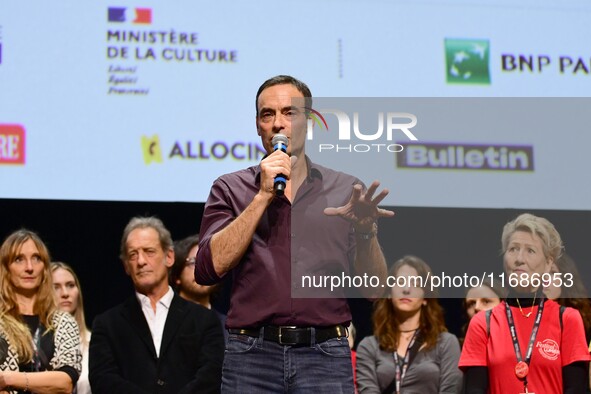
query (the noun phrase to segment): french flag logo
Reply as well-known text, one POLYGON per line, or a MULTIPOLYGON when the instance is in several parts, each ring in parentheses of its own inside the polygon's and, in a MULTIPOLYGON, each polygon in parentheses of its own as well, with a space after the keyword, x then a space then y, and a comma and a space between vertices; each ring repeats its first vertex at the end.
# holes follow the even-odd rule
MULTIPOLYGON (((132 19, 133 24, 152 24, 152 8, 134 8, 133 10, 135 15, 132 19)), ((123 23, 127 21, 126 13, 127 9, 126 7, 108 7, 108 22, 115 23, 123 23)))

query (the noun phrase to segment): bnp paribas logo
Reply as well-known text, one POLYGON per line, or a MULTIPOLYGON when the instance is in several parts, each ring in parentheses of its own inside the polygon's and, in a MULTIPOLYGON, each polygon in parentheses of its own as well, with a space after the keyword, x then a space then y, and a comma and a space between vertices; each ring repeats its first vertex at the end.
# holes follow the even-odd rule
POLYGON ((489 62, 490 56, 489 50, 490 46, 488 40, 464 39, 445 39, 446 69, 447 82, 454 84, 484 84, 488 85, 491 83, 490 78, 489 62))

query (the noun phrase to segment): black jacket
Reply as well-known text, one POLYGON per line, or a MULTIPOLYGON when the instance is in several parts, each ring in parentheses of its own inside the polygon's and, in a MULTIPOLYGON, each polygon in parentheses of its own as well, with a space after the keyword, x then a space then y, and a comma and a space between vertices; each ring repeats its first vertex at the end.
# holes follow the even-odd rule
POLYGON ((93 394, 141 394, 152 393, 156 394, 189 393, 219 393, 221 384, 221 371, 224 353, 224 339, 221 324, 213 311, 185 300, 175 294, 171 303, 164 329, 159 357, 157 358, 149 327, 135 294, 120 305, 95 318, 89 352, 89 377, 93 394))

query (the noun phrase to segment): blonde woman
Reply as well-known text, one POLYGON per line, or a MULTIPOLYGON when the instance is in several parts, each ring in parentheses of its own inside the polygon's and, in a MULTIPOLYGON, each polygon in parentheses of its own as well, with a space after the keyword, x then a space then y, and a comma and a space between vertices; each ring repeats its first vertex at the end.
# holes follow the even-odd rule
POLYGON ((49 252, 45 245, 36 233, 26 230, 19 230, 8 236, 0 248, 0 336, 8 345, 7 353, 0 365, 0 392, 69 393, 73 391, 79 376, 81 368, 80 337, 78 326, 73 317, 57 308, 53 294, 49 252))
POLYGON ((88 355, 91 332, 88 329, 85 320, 82 291, 79 280, 76 274, 68 264, 61 262, 51 262, 51 268, 56 299, 59 309, 72 315, 78 324, 80 331, 80 339, 82 347, 82 371, 76 386, 77 388, 77 394, 91 394, 91 389, 88 377, 88 355))
POLYGON ((564 250, 560 235, 552 223, 546 219, 529 214, 522 214, 505 225, 501 239, 503 254, 503 264, 507 278, 513 278, 507 298, 489 312, 478 314, 471 319, 463 347, 459 365, 465 372, 465 394, 546 393, 584 393, 586 384, 587 364, 590 359, 586 346, 584 326, 580 313, 572 308, 562 308, 554 300, 545 300, 541 278, 547 278, 552 266, 559 258, 564 250))

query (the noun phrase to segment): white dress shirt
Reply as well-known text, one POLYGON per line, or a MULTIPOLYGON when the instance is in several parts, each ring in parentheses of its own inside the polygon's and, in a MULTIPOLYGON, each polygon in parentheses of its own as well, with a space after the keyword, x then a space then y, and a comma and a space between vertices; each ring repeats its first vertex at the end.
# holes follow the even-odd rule
POLYGON ((174 293, 171 287, 169 285, 168 291, 156 304, 156 312, 152 307, 150 299, 146 296, 137 292, 136 293, 137 298, 141 305, 143 313, 149 326, 157 356, 159 356, 163 333, 164 328, 170 306, 174 293))
POLYGON ((91 338, 91 332, 86 330, 86 337, 84 342, 81 337, 82 361, 82 370, 76 385, 76 394, 91 394, 91 389, 89 381, 89 345, 91 338))

